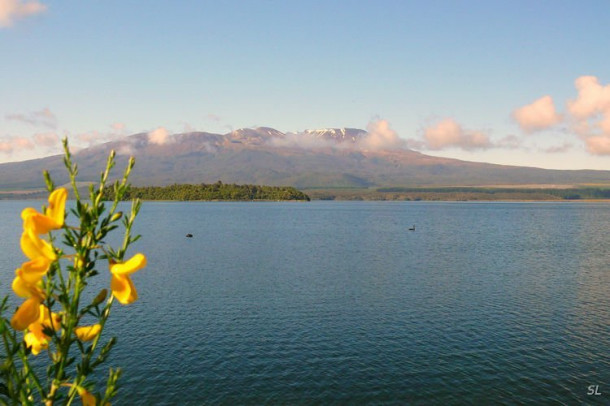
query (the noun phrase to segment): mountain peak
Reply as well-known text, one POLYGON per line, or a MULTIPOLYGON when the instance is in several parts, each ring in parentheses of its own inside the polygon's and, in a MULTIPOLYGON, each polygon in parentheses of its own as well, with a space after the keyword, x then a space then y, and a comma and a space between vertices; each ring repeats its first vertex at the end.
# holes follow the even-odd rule
POLYGON ((275 129, 268 127, 258 127, 254 128, 243 128, 231 131, 231 132, 225 135, 232 143, 252 144, 257 145, 263 144, 270 138, 284 137, 285 134, 275 129))
POLYGON ((284 135, 285 134, 273 128, 269 127, 257 127, 255 128, 242 128, 232 131, 227 135, 235 137, 244 136, 254 136, 252 135, 261 136, 267 136, 275 137, 284 135))
MULTIPOLYGON (((138 160, 131 179, 135 185, 162 185, 174 183, 211 183, 221 180, 226 183, 289 185, 300 187, 342 187, 448 185, 550 184, 607 183, 610 171, 558 171, 504 166, 470 162, 430 156, 404 148, 371 148, 370 134, 363 130, 352 128, 330 128, 312 129, 299 132, 284 133, 269 127, 239 129, 226 134, 198 132, 183 133, 151 140, 150 134, 142 133, 81 150, 75 158, 87 164, 80 167, 80 179, 85 182, 99 179, 98 167, 104 165, 108 150, 116 149, 118 166, 125 165, 129 155, 135 155, 138 160)), ((47 168, 60 184, 68 181, 60 155, 31 161, 0 164, 0 189, 45 188, 39 173, 47 168)))
POLYGON ((302 135, 311 136, 318 138, 337 141, 338 142, 355 142, 360 139, 366 136, 367 132, 363 130, 359 129, 351 128, 324 128, 320 129, 310 129, 306 130, 301 133, 302 135))

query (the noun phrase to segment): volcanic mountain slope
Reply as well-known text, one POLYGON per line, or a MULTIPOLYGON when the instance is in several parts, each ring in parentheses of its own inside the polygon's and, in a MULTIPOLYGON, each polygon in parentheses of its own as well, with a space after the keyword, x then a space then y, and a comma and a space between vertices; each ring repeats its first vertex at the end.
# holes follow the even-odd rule
MULTIPOLYGON (((301 133, 283 133, 267 126, 251 129, 241 129, 225 134, 193 132, 168 136, 163 143, 153 142, 147 134, 137 134, 114 141, 81 150, 74 154, 74 160, 79 166, 79 181, 97 181, 110 149, 117 150, 117 168, 123 168, 130 154, 136 156, 136 165, 130 179, 134 185, 165 185, 175 183, 212 183, 220 180, 225 183, 281 185, 288 185, 300 188, 327 187, 413 186, 425 185, 432 186, 511 184, 556 184, 609 183, 610 171, 566 171, 476 163, 430 156, 401 147, 371 149, 367 131, 356 129, 332 129, 308 130, 301 133)), ((39 159, 0 165, 0 188, 4 190, 43 188, 42 169, 48 169, 58 185, 67 181, 61 155, 39 159)), ((115 176, 120 176, 117 169, 115 176)))

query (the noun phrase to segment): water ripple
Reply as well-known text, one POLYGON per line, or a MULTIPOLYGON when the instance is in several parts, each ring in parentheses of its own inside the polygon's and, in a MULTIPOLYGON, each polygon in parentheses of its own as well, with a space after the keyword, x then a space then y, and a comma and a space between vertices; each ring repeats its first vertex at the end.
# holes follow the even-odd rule
POLYGON ((281 405, 320 404, 421 405, 610 404, 610 241, 605 233, 610 226, 610 205, 544 204, 374 203, 251 204, 145 203, 137 230, 145 236, 137 249, 149 253, 149 268, 133 276, 142 299, 127 308, 116 308, 107 333, 119 335, 119 344, 112 355, 112 364, 123 365, 126 373, 116 404, 195 405, 281 405), (599 385, 603 396, 587 396, 589 385, 599 385), (183 242, 184 233, 192 231, 195 237, 183 242), (405 233, 405 229, 417 223, 417 232, 405 233))

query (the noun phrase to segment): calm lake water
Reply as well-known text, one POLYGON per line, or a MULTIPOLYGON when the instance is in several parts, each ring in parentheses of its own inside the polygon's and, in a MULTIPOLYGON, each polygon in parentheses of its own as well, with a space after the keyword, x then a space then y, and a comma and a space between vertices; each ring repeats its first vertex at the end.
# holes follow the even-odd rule
MULTIPOLYGON (((114 306, 107 333, 120 337, 110 362, 124 367, 121 390, 113 405, 283 404, 433 404, 437 405, 488 404, 610 404, 610 203, 449 203, 403 202, 215 203, 145 203, 137 222, 137 231, 144 236, 135 248, 148 256, 149 266, 133 276, 141 299, 130 306, 114 306)), ((3 293, 7 293, 15 269, 24 259, 17 246, 21 227, 20 210, 34 202, 0 202, 0 259, 3 293)), ((107 286, 109 275, 104 269, 96 283, 107 286)))

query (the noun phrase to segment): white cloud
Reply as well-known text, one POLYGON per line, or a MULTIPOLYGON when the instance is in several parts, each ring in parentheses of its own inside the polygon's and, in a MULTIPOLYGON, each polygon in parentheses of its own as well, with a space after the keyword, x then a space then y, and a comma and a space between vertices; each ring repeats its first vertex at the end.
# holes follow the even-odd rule
POLYGON ((58 135, 54 133, 39 133, 34 135, 34 143, 38 146, 49 148, 54 147, 58 144, 60 140, 58 135))
POLYGON ((95 130, 82 133, 75 135, 76 140, 81 143, 86 143, 88 147, 107 142, 120 140, 125 138, 124 133, 124 125, 120 123, 115 123, 110 126, 113 131, 107 132, 102 132, 95 130))
POLYGON ((69 149, 71 154, 74 154, 84 149, 83 147, 80 147, 73 144, 74 143, 69 143, 69 149))
POLYGON ((427 148, 427 144, 423 141, 419 139, 414 139, 413 138, 405 140, 405 144, 407 148, 417 150, 422 150, 427 148))
POLYGON ((553 146, 542 150, 542 152, 554 154, 559 153, 564 153, 569 151, 573 148, 573 144, 567 142, 557 146, 553 146))
POLYGON ((441 121, 435 125, 427 128, 424 132, 424 140, 427 148, 433 150, 439 150, 447 148, 457 148, 467 150, 484 149, 493 147, 487 135, 480 131, 464 130, 454 119, 448 118, 441 121))
POLYGON ((383 150, 406 149, 406 141, 399 137, 397 133, 390 126, 389 122, 383 119, 379 119, 369 123, 367 127, 367 135, 358 142, 361 148, 369 150, 383 150))
POLYGON ((154 144, 161 145, 165 144, 170 141, 169 134, 168 130, 164 127, 160 127, 148 133, 148 140, 149 142, 154 144))
POLYGON ((4 117, 8 120, 16 121, 32 125, 38 127, 45 127, 55 129, 57 126, 57 119, 54 113, 53 113, 47 108, 40 111, 32 112, 25 114, 9 114, 4 117))
POLYGON ((29 150, 35 147, 34 143, 29 139, 22 137, 6 137, 0 140, 0 152, 9 155, 14 152, 27 149, 29 150))
POLYGON ((521 138, 520 138, 515 135, 507 135, 495 143, 495 146, 499 148, 508 149, 518 149, 522 148, 522 142, 521 138))
POLYGON ((20 137, 15 137, 13 140, 16 149, 32 149, 35 147, 34 143, 30 140, 26 138, 20 137))
POLYGON ((382 119, 378 119, 370 122, 367 126, 367 132, 360 137, 354 140, 348 139, 340 141, 322 137, 316 135, 317 131, 298 133, 288 133, 281 137, 272 137, 268 141, 271 145, 279 147, 289 147, 309 149, 323 149, 327 148, 336 149, 347 149, 373 151, 385 150, 408 149, 407 141, 399 137, 397 133, 390 126, 389 121, 382 119))
POLYGON ((596 77, 592 76, 581 76, 575 80, 575 86, 578 92, 576 99, 568 100, 567 107, 572 119, 572 129, 584 142, 588 152, 594 155, 610 155, 610 85, 601 85, 596 77))
POLYGON ((78 141, 86 143, 90 146, 94 145, 101 142, 106 141, 109 135, 101 133, 97 131, 89 131, 89 132, 77 134, 76 137, 78 141))
POLYGON ((574 100, 569 100, 567 104, 569 113, 577 119, 587 119, 599 114, 607 114, 610 109, 610 85, 602 86, 596 77, 592 76, 581 76, 575 80, 575 86, 578 91, 578 97, 574 100))
POLYGON ((131 156, 135 154, 135 147, 129 143, 127 142, 126 142, 120 145, 119 144, 117 151, 116 151, 118 155, 129 156, 131 156))
POLYGON ((111 124, 111 126, 110 126, 113 131, 118 133, 122 133, 125 131, 126 127, 127 126, 123 123, 118 122, 111 124))
POLYGON ((610 136, 606 135, 599 135, 597 136, 591 136, 584 139, 587 149, 587 151, 594 155, 610 155, 610 136))
POLYGON ((5 153, 3 154, 8 154, 12 153, 13 149, 13 144, 8 141, 0 141, 0 152, 5 153))
POLYGON ((267 142, 272 146, 294 148, 312 149, 329 148, 338 148, 342 145, 334 141, 323 138, 311 136, 301 133, 288 133, 283 137, 270 137, 267 142))
POLYGON ((16 20, 42 13, 47 10, 47 6, 35 0, 31 1, 13 0, 0 0, 0 27, 11 27, 16 20))
POLYGON ((546 129, 551 127, 561 121, 561 116, 556 112, 553 100, 550 96, 546 95, 530 104, 517 109, 513 113, 513 117, 525 132, 530 133, 546 129))

